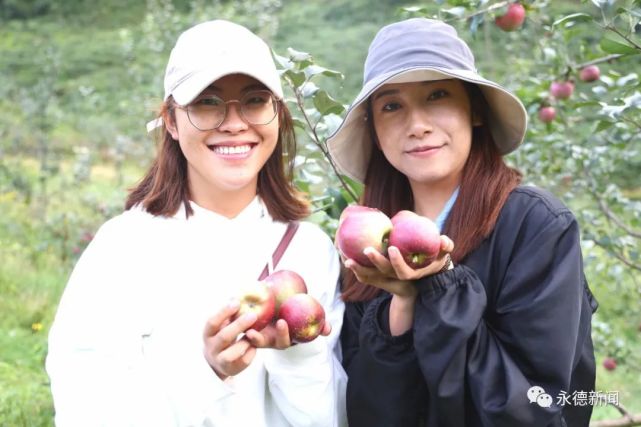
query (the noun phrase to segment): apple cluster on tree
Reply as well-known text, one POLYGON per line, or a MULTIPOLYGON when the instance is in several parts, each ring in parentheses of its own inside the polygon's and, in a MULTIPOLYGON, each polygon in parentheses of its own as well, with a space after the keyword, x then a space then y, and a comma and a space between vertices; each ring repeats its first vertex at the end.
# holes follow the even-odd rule
POLYGON ((240 317, 244 314, 253 312, 257 315, 257 319, 252 328, 260 330, 279 319, 284 319, 288 326, 291 341, 298 343, 313 341, 322 332, 325 322, 325 312, 321 304, 312 296, 307 293, 307 287, 302 277, 296 272, 289 270, 280 270, 271 274, 264 279, 253 283, 246 287, 240 297, 240 307, 234 318, 240 317))
MULTIPOLYGON (((550 94, 554 99, 564 100, 571 97, 575 89, 575 85, 573 80, 569 79, 570 80, 555 81, 550 84, 550 94)), ((584 82, 588 83, 596 81, 600 78, 600 68, 596 65, 592 64, 584 67, 579 70, 579 79, 584 82)), ((545 123, 550 123, 556 118, 556 110, 553 106, 545 104, 540 107, 538 114, 540 120, 545 123)))
POLYGON ((441 243, 439 230, 431 220, 408 210, 399 211, 391 219, 381 211, 377 209, 356 205, 351 205, 344 210, 339 219, 339 223, 335 238, 335 244, 343 257, 355 260, 358 264, 369 267, 374 266, 369 259, 363 252, 365 248, 370 247, 387 257, 387 247, 392 246, 397 247, 408 265, 415 269, 423 268, 432 262, 438 255, 441 243))

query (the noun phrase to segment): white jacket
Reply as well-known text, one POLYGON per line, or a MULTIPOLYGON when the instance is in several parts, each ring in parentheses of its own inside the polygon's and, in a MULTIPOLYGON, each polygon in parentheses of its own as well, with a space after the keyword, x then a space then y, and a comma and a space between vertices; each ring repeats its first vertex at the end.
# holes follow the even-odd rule
POLYGON ((282 350, 259 349, 251 365, 238 375, 221 382, 204 358, 202 336, 206 320, 237 294, 237 288, 243 283, 256 280, 284 233, 286 225, 272 220, 257 196, 236 218, 228 219, 191 203, 195 214, 187 219, 183 208, 172 218, 155 217, 140 208, 127 211, 104 224, 78 261, 65 290, 49 335, 49 349, 46 366, 50 377, 58 427, 125 426, 220 426, 224 427, 247 426, 310 426, 329 427, 346 425, 344 402, 346 376, 340 364, 339 336, 344 308, 338 289, 339 259, 330 239, 314 224, 302 223, 277 268, 295 270, 305 279, 309 292, 322 303, 332 327, 332 335, 282 350))

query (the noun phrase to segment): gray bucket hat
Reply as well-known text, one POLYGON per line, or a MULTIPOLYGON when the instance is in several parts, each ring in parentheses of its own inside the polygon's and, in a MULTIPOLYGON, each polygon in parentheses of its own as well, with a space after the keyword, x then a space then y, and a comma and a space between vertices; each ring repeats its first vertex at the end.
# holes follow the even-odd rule
POLYGON ((364 68, 364 86, 351 105, 341 125, 328 140, 329 152, 341 172, 360 182, 364 181, 373 144, 370 138, 365 121, 368 97, 384 84, 450 79, 455 78, 478 85, 485 97, 489 106, 489 128, 501 154, 506 154, 516 149, 524 137, 527 125, 527 112, 519 99, 501 86, 480 76, 477 72, 472 52, 453 27, 440 21, 423 18, 413 18, 383 27, 376 35, 370 46, 364 68))

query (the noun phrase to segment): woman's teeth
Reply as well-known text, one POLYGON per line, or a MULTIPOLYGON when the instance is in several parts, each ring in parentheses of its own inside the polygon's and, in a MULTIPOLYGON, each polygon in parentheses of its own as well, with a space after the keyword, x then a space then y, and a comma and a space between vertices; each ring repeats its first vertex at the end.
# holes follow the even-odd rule
POLYGON ((225 155, 234 154, 243 154, 248 152, 251 150, 251 146, 249 145, 225 146, 217 145, 209 147, 211 149, 216 153, 225 155))

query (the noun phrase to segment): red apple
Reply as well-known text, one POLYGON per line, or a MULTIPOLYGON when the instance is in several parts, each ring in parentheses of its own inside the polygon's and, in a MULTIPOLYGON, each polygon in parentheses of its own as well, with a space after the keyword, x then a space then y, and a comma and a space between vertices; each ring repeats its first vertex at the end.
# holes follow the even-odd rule
POLYGON ((325 322, 325 312, 321 304, 312 295, 300 293, 289 297, 282 305, 280 309, 279 317, 285 320, 289 329, 290 338, 293 342, 302 343, 312 341, 322 332, 325 322))
POLYGON ((339 223, 335 238, 336 246, 343 257, 353 259, 360 265, 372 267, 373 265, 362 251, 368 247, 372 247, 383 255, 387 254, 387 246, 389 234, 392 228, 392 222, 384 213, 377 209, 361 206, 352 205, 347 207, 342 213, 339 219, 339 223))
POLYGON ((389 245, 397 247, 403 256, 406 263, 411 267, 415 269, 424 267, 433 261, 437 256, 440 250, 441 244, 439 229, 434 222, 427 218, 419 215, 411 211, 403 210, 392 217, 393 228, 390 234, 389 241, 389 245))
POLYGON ((556 116, 556 112, 554 107, 550 106, 540 107, 538 114, 540 120, 545 123, 549 123, 553 121, 554 120, 556 116))
POLYGON ((293 295, 301 293, 306 295, 307 291, 307 287, 303 278, 296 272, 289 270, 279 270, 267 276, 264 280, 271 290, 275 298, 275 316, 278 317, 280 308, 283 302, 293 295))
POLYGON ((565 99, 569 98, 572 94, 574 90, 574 83, 571 81, 556 81, 551 84, 550 88, 550 92, 555 98, 560 99, 565 99))
POLYGON ((617 364, 616 360, 612 357, 607 357, 602 361, 603 366, 606 370, 611 371, 615 370, 617 366, 617 364))
POLYGON ((579 75, 580 80, 587 82, 592 82, 598 80, 600 77, 600 70, 598 66, 594 65, 588 65, 580 70, 579 75))
POLYGON ((412 211, 408 210, 401 210, 396 213, 391 219, 393 226, 395 226, 398 222, 406 219, 410 219, 415 217, 416 215, 417 214, 412 211))
POLYGON ((526 12, 524 8, 521 4, 517 2, 509 5, 505 14, 501 16, 495 18, 495 23, 498 27, 504 31, 512 31, 520 27, 523 23, 525 19, 526 12))
POLYGON ((263 281, 258 281, 248 285, 243 289, 239 298, 240 306, 238 311, 233 318, 233 320, 247 313, 256 313, 257 319, 252 328, 259 331, 273 321, 275 314, 275 297, 267 284, 263 281))

